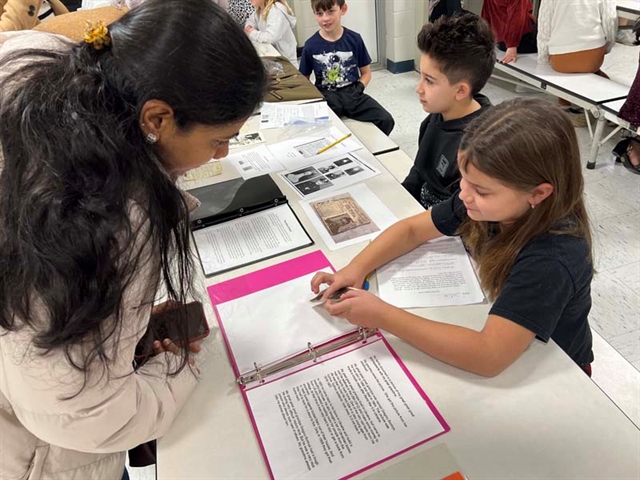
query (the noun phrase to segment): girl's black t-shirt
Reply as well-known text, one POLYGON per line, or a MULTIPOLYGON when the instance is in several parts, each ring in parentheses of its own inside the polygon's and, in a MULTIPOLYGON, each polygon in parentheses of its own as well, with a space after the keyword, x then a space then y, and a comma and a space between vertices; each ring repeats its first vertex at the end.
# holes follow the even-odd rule
MULTIPOLYGON (((537 338, 546 343, 551 337, 580 367, 593 362, 592 337, 587 317, 591 307, 591 294, 590 287, 593 274, 593 268, 588 243, 585 238, 560 234, 544 234, 530 241, 519 253, 505 284, 489 313, 497 315, 519 324, 536 334, 537 338)), ((431 209, 434 226, 444 235, 453 236, 468 215, 457 191, 450 199, 431 209)))

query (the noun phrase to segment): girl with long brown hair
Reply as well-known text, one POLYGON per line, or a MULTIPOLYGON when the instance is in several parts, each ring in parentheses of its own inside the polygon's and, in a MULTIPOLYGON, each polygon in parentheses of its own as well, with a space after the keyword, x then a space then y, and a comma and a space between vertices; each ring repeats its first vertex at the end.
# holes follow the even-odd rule
POLYGON ((540 100, 515 99, 490 109, 469 125, 460 145, 458 160, 462 178, 459 191, 447 201, 425 212, 398 222, 383 233, 345 267, 334 274, 319 272, 312 278, 311 289, 317 293, 322 283, 330 284, 323 298, 346 286, 361 287, 367 274, 391 260, 437 237, 459 235, 476 261, 482 286, 493 304, 482 331, 429 320, 388 304, 364 290, 349 290, 338 303, 326 302, 325 307, 332 315, 343 317, 353 324, 386 330, 441 361, 484 376, 495 376, 515 362, 536 338, 544 342, 552 339, 588 374, 593 357, 588 314, 591 306, 590 285, 593 273, 590 227, 583 198, 583 181, 579 150, 574 129, 569 119, 560 109, 540 100))

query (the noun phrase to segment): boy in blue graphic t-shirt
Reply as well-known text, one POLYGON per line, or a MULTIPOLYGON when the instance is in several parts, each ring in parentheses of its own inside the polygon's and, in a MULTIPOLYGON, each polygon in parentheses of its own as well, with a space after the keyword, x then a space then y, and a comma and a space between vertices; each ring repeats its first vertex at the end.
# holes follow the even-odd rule
POLYGON ((329 106, 337 115, 373 123, 388 136, 393 129, 394 121, 391 115, 375 100, 363 92, 371 77, 370 58, 360 34, 341 26, 341 18, 347 11, 345 0, 311 0, 311 6, 320 30, 307 40, 302 51, 299 71, 308 78, 313 70, 315 77, 315 85, 323 94, 329 106))

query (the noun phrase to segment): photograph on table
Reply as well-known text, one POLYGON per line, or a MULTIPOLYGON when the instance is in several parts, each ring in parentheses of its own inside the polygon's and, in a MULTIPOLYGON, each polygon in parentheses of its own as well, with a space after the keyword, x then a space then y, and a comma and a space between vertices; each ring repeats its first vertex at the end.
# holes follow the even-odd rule
POLYGON ((317 198, 303 200, 299 204, 324 243, 329 250, 336 250, 370 240, 399 220, 388 208, 365 184, 350 185, 347 192, 346 188, 335 192, 330 189, 321 193, 317 198))
POLYGON ((245 134, 241 133, 235 137, 229 140, 229 149, 233 149, 257 144, 265 142, 264 138, 260 132, 253 132, 245 134))
POLYGON ((324 161, 289 172, 284 172, 280 174, 302 198, 309 199, 331 191, 336 191, 368 179, 380 173, 377 169, 353 153, 344 155, 336 156, 324 161))
POLYGON ((379 227, 377 226, 349 193, 343 193, 327 199, 314 202, 310 204, 318 217, 335 242, 339 243, 379 231, 379 227))

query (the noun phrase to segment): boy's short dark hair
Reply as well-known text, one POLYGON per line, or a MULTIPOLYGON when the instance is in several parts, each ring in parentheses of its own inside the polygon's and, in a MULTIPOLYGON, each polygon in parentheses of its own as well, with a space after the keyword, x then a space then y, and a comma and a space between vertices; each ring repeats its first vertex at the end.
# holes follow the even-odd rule
POLYGON ((440 69, 452 84, 465 80, 470 83, 473 95, 482 89, 491 75, 496 61, 495 50, 495 38, 489 25, 481 18, 473 14, 465 14, 439 18, 436 22, 424 25, 417 37, 418 46, 422 53, 427 55, 438 65, 440 69))
POLYGON ((340 9, 344 6, 346 0, 311 0, 312 12, 322 12, 330 10, 336 4, 340 9))

